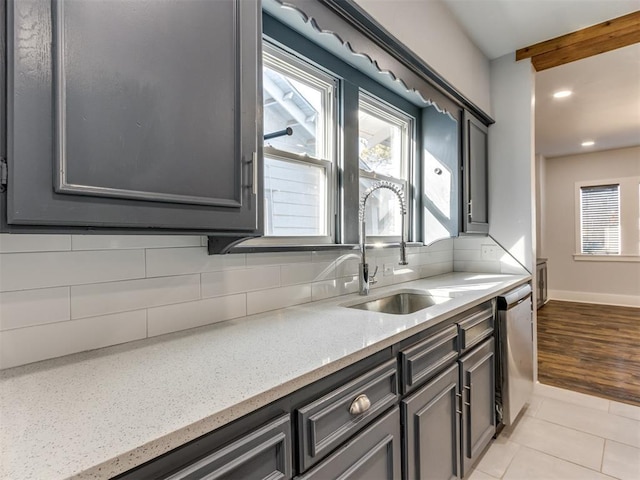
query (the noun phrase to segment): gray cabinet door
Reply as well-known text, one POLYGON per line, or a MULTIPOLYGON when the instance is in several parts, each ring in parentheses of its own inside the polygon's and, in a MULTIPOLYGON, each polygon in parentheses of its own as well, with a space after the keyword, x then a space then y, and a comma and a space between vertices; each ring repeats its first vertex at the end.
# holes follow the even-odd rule
POLYGON ((8 4, 8 136, 9 188, 7 212, 8 224, 116 227, 146 227, 231 232, 256 232, 259 227, 257 140, 261 135, 259 74, 261 17, 258 0, 191 0, 186 2, 131 0, 17 0, 8 4))
POLYGON ((458 365, 454 364, 439 376, 432 380, 425 386, 402 402, 402 416, 404 428, 405 462, 406 480, 447 480, 459 478, 460 420, 459 409, 459 374, 458 365))
POLYGON ((301 470, 306 470, 326 456, 336 447, 360 430, 372 419, 396 403, 398 398, 398 384, 397 361, 393 359, 357 378, 313 402, 297 410, 297 433, 299 449, 299 463, 301 470), (368 402, 368 407, 360 412, 352 413, 351 408, 360 398, 368 402))
POLYGON ((494 341, 492 337, 469 354, 460 359, 460 382, 462 389, 462 395, 463 405, 461 449, 462 453, 462 475, 466 474, 472 467, 495 433, 495 358, 494 341))
POLYGON ((316 467, 297 479, 302 480, 325 480, 329 479, 352 480, 399 480, 401 476, 401 441, 399 408, 397 406, 348 442, 316 467))
POLYGON ((428 244, 442 238, 457 236, 459 230, 460 206, 460 126, 457 120, 448 112, 439 110, 436 105, 426 106, 422 111, 423 153, 422 167, 423 171, 423 241, 428 244))
POLYGON ((466 111, 463 111, 463 170, 464 174, 462 227, 465 233, 489 233, 488 198, 488 129, 484 124, 466 111))
POLYGON ((290 479, 292 475, 291 450, 291 427, 289 416, 286 415, 247 435, 214 453, 168 477, 167 480, 197 480, 205 478, 209 480, 229 480, 246 479, 283 480, 290 479))

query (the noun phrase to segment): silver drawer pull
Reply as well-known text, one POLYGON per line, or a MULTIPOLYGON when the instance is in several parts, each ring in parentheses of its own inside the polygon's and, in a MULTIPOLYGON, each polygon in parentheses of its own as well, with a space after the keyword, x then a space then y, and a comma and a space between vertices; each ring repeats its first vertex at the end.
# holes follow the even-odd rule
POLYGON ((350 415, 357 415, 365 412, 371 407, 371 403, 369 399, 365 394, 361 394, 354 399, 349 408, 350 415))

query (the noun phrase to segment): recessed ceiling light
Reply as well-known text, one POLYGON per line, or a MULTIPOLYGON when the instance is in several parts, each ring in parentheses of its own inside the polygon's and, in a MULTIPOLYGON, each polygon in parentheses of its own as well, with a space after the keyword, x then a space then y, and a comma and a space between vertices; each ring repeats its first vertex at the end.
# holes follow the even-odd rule
POLYGON ((589 147, 595 145, 595 142, 593 141, 586 141, 581 143, 581 146, 585 147, 589 147))
POLYGON ((572 95, 573 92, 570 90, 562 90, 555 92, 553 95, 553 97, 557 99, 561 98, 565 98, 571 95, 572 95))

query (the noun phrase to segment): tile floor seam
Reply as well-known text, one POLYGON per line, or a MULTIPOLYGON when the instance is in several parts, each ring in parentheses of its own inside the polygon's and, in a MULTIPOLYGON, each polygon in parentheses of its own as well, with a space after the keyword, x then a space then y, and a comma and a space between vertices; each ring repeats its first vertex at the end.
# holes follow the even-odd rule
MULTIPOLYGON (((506 474, 509 470, 509 469, 515 458, 517 454, 517 452, 516 450, 516 454, 514 454, 504 471, 500 477, 500 479, 503 479, 506 474)), ((522 445, 515 442, 512 443, 516 443, 514 444, 518 445, 518 451, 522 445)))
MULTIPOLYGON (((574 462, 563 458, 558 457, 552 454, 525 445, 519 444, 522 447, 530 449, 547 456, 552 457, 563 462, 568 463, 575 466, 595 472, 604 476, 612 480, 622 480, 594 469, 574 462)), ((507 473, 509 469, 507 468, 503 477, 507 473)))
MULTIPOLYGON (((593 434, 593 433, 574 427, 555 422, 544 418, 536 417, 531 417, 539 419, 537 420, 545 421, 549 423, 563 427, 586 434, 606 440, 610 440, 625 445, 636 448, 640 448, 640 447, 634 444, 627 443, 624 441, 593 434)), ((634 422, 639 423, 637 420, 626 418, 628 417, 621 417, 634 422)), ((599 411, 600 410, 594 409, 589 410, 599 411)), ((588 407, 582 407, 585 408, 590 408, 588 407)))
POLYGON ((601 460, 600 463, 600 472, 603 473, 605 472, 603 470, 604 466, 604 461, 605 453, 607 445, 608 439, 604 439, 604 443, 601 460))
MULTIPOLYGON (((560 457, 552 453, 546 451, 540 450, 538 448, 523 444, 516 441, 510 439, 510 441, 520 446, 520 447, 524 447, 552 457, 565 462, 596 472, 601 473, 603 472, 601 470, 597 470, 593 468, 576 462, 565 458, 560 457)), ((601 439, 606 442, 606 439, 592 435, 590 435, 601 439)), ((602 451, 602 455, 604 458, 604 443, 603 446, 602 451)), ((508 466, 506 471, 504 472, 508 471, 508 466)), ((510 461, 513 462, 513 459, 510 461)))

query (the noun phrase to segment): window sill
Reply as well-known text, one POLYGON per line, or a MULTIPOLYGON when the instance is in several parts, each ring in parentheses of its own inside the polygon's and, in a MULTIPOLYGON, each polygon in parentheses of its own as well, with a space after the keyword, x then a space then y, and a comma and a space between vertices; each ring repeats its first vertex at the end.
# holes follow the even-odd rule
POLYGON ((605 262, 616 262, 635 263, 640 262, 640 255, 601 255, 579 254, 573 254, 574 261, 582 261, 605 262))
MULTIPOLYGON (((275 252, 289 252, 312 251, 348 250, 354 250, 359 248, 359 244, 301 244, 299 245, 259 245, 237 246, 232 248, 228 253, 252 253, 275 252)), ((381 245, 367 244, 367 249, 380 248, 399 248, 399 243, 389 243, 381 245)), ((423 246, 423 242, 407 242, 407 247, 419 247, 423 246)))

